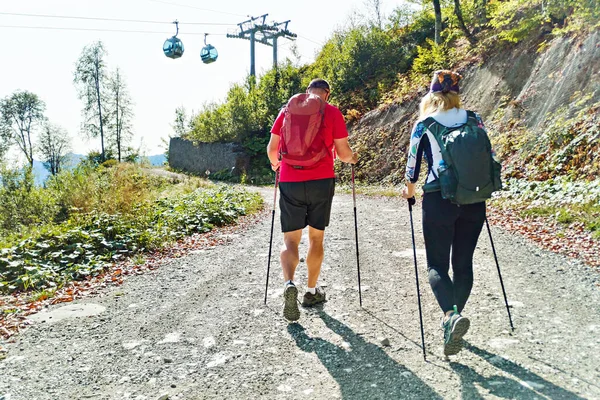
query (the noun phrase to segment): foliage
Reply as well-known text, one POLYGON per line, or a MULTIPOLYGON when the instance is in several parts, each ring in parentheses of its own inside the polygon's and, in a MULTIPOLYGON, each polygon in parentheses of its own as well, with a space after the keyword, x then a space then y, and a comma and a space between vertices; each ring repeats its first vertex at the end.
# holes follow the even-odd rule
POLYGON ((595 239, 600 239, 600 180, 576 182, 567 177, 560 177, 541 182, 513 178, 506 180, 504 190, 499 198, 495 200, 495 205, 500 204, 504 208, 519 210, 521 217, 545 217, 564 225, 577 224, 589 231, 595 239))
POLYGON ((418 82, 427 81, 431 76, 434 71, 449 68, 454 58, 454 50, 445 44, 446 43, 437 44, 430 39, 426 39, 427 46, 417 46, 417 53, 418 53, 413 62, 411 74, 412 80, 418 82))
MULTIPOLYGON (((251 158, 251 171, 241 171, 251 174, 251 182, 262 182, 262 177, 270 172, 264 167, 268 165, 265 148, 270 137, 270 129, 281 108, 292 95, 302 91, 301 72, 288 61, 277 68, 269 71, 262 76, 258 85, 253 77, 249 77, 244 85, 236 84, 232 85, 227 95, 227 101, 222 104, 210 103, 190 120, 191 130, 183 135, 184 138, 198 142, 216 142, 233 141, 241 143, 247 153, 251 158)), ((238 175, 232 176, 230 171, 220 171, 210 177, 228 180, 237 180, 238 175)), ((175 111, 180 124, 183 116, 180 111, 175 111)))
POLYGON ((596 0, 509 0, 491 2, 491 26, 499 30, 499 38, 506 41, 516 43, 521 41, 529 36, 535 31, 547 26, 549 32, 554 29, 554 33, 559 34, 580 30, 597 28, 600 24, 600 10, 596 0))
POLYGON ((6 233, 18 231, 24 226, 38 225, 53 219, 58 210, 54 193, 47 191, 42 188, 35 186, 33 174, 31 168, 27 167, 24 171, 4 169, 0 171, 0 176, 2 184, 0 187, 0 237, 5 236, 6 233))
POLYGON ((495 145, 502 158, 508 160, 507 175, 514 178, 524 178, 529 180, 544 181, 548 179, 564 176, 576 180, 595 180, 600 172, 600 160, 595 156, 600 150, 600 103, 591 102, 591 96, 583 96, 579 93, 574 93, 573 98, 581 98, 578 102, 565 106, 546 117, 546 125, 544 131, 541 135, 531 135, 518 121, 510 120, 508 124, 502 121, 502 116, 496 117, 502 126, 502 132, 495 136, 495 145))
POLYGON ((26 91, 16 91, 12 95, 8 96, 0 101, 0 130, 4 138, 10 138, 19 148, 25 156, 29 165, 33 167, 33 157, 34 151, 33 140, 34 130, 44 119, 45 104, 36 94, 26 91))
POLYGON ((39 234, 0 249, 0 292, 32 289, 41 290, 59 287, 69 280, 83 279, 101 272, 111 263, 130 255, 159 247, 164 244, 196 232, 206 232, 214 227, 232 223, 237 217, 257 210, 261 204, 260 195, 229 187, 223 186, 213 189, 203 190, 199 189, 191 193, 168 198, 160 198, 151 202, 139 204, 137 208, 128 214, 119 213, 109 214, 97 211, 82 215, 75 220, 43 230, 39 234))
POLYGON ((433 20, 428 13, 415 13, 413 23, 405 27, 392 26, 385 30, 361 26, 345 31, 337 31, 324 46, 318 55, 315 63, 308 67, 306 81, 318 76, 328 80, 332 87, 332 101, 338 104, 343 112, 353 109, 363 113, 377 106, 383 94, 394 85, 398 73, 403 73, 410 69, 416 46, 422 43, 433 29, 433 20))
POLYGON ((178 106, 175 111, 175 118, 172 127, 174 131, 176 137, 182 137, 186 135, 190 127, 190 121, 189 121, 186 109, 182 106, 178 106))
POLYGON ((3 185, 0 189, 0 237, 16 236, 24 236, 41 224, 66 221, 80 214, 95 211, 109 213, 128 213, 139 203, 151 198, 166 185, 160 177, 146 175, 139 167, 129 164, 120 164, 114 165, 111 169, 104 166, 95 167, 85 163, 71 171, 62 171, 48 180, 45 188, 35 186, 32 173, 28 168, 23 172, 19 170, 4 170, 1 177, 3 185))

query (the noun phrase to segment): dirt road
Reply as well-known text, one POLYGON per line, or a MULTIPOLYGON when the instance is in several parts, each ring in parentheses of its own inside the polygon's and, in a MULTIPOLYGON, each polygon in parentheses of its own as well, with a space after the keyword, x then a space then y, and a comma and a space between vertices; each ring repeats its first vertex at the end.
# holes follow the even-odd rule
MULTIPOLYGON (((321 309, 303 310, 299 324, 288 324, 281 315, 283 283, 277 257, 282 237, 277 223, 268 305, 263 305, 270 218, 232 236, 231 244, 198 251, 173 261, 150 273, 129 278, 123 286, 106 291, 102 296, 57 306, 35 316, 35 324, 10 345, 7 359, 0 361, 0 399, 21 400, 44 399, 299 399, 311 398, 346 399, 479 399, 483 398, 550 399, 600 399, 600 299, 598 274, 580 263, 540 250, 524 240, 494 227, 493 232, 516 330, 510 331, 487 231, 483 231, 475 257, 475 286, 464 313, 472 322, 467 348, 447 362, 441 355, 440 312, 428 286, 418 207, 414 211, 428 362, 424 362, 420 346, 420 334, 408 210, 403 199, 358 197, 363 306, 359 307, 357 285, 352 200, 350 195, 337 195, 326 239, 326 253, 322 276, 329 300, 321 309)), ((306 279, 306 267, 301 263, 297 279, 302 294, 306 279)), ((273 200, 271 191, 263 190, 268 203, 273 200)), ((307 251, 304 237, 300 252, 307 251)))

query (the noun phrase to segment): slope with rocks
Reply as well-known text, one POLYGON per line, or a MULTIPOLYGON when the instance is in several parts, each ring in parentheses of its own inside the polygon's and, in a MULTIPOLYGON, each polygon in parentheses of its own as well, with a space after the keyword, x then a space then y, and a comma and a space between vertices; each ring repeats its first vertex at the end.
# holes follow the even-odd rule
MULTIPOLYGON (((535 156, 550 150, 549 158, 562 152, 573 142, 565 140, 553 140, 552 133, 560 137, 567 128, 566 122, 576 122, 584 118, 580 112, 593 111, 600 101, 600 30, 584 36, 559 37, 541 47, 543 36, 512 46, 504 46, 490 54, 480 54, 455 66, 464 76, 461 92, 465 107, 479 112, 485 120, 494 143, 505 162, 507 175, 514 175, 516 170, 526 170, 535 156)), ((417 119, 419 99, 427 92, 423 91, 405 96, 368 113, 351 128, 351 140, 362 156, 358 176, 362 182, 399 184, 403 178, 403 166, 411 129, 417 119)), ((577 129, 581 137, 590 136, 579 153, 588 154, 598 142, 599 120, 594 118, 587 127, 577 129)), ((600 171, 600 165, 597 161, 589 166, 582 177, 592 177, 600 171)), ((568 173, 558 169, 558 174, 568 173)))

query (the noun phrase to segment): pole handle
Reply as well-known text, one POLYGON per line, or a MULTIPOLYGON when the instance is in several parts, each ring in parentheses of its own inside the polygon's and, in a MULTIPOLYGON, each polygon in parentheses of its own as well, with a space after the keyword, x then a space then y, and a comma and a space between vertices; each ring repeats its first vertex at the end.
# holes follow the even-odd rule
POLYGON ((412 212, 412 206, 416 204, 416 200, 414 196, 412 197, 407 199, 409 207, 409 211, 412 212))

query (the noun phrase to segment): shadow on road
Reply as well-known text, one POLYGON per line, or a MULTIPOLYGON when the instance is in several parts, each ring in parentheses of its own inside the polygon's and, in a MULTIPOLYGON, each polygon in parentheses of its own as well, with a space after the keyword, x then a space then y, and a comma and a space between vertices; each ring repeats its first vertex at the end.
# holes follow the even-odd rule
POLYGON ((553 399, 584 399, 579 396, 544 379, 538 375, 518 365, 511 361, 465 342, 465 349, 477 355, 497 368, 515 377, 514 378, 498 375, 487 377, 481 375, 469 367, 455 362, 450 362, 450 367, 460 376, 462 388, 463 399, 483 399, 476 386, 488 390, 490 394, 501 398, 514 399, 531 399, 537 397, 541 394, 553 399))
POLYGON ((303 326, 299 324, 288 324, 288 331, 300 349, 306 352, 314 352, 325 367, 339 385, 341 393, 343 399, 409 399, 413 398, 442 399, 435 391, 408 369, 391 358, 377 345, 367 342, 348 327, 321 310, 318 315, 331 330, 342 337, 350 346, 346 349, 321 338, 313 338, 307 335, 303 326))
MULTIPOLYGON (((373 312, 363 307, 363 311, 377 321, 399 335, 407 341, 413 344, 418 348, 422 349, 422 343, 412 339, 407 336, 402 332, 398 329, 388 323, 373 312)), ((437 357, 436 354, 428 350, 425 351, 429 357, 437 357)), ((415 329, 415 335, 419 335, 419 331, 415 329)), ((418 325, 417 328, 418 330, 418 325)))

